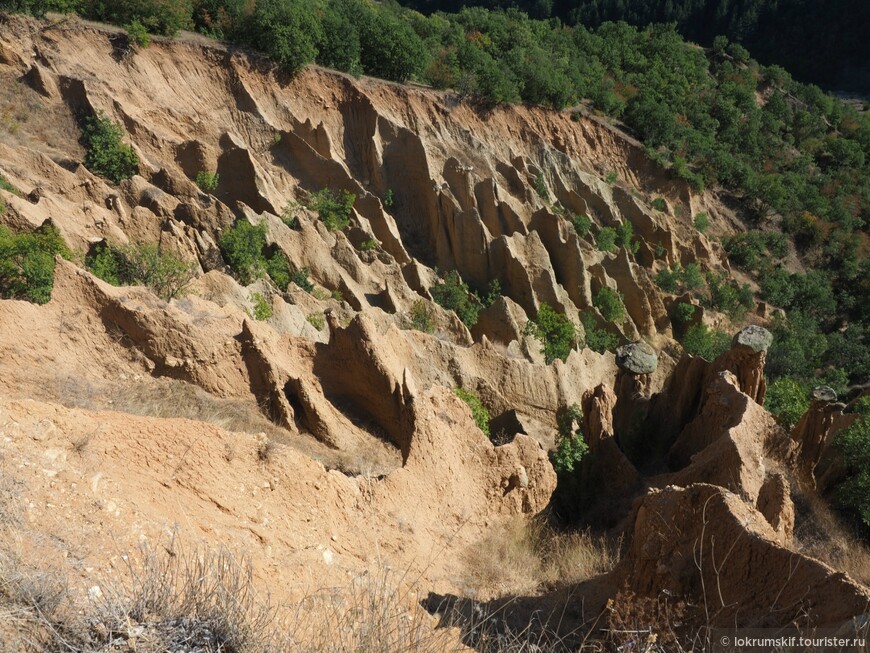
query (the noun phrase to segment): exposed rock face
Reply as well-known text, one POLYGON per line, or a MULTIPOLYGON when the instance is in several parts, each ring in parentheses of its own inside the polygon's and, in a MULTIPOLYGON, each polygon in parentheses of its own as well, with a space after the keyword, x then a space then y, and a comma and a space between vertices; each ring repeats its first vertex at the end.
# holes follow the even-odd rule
POLYGON ((597 478, 602 480, 596 487, 595 504, 589 508, 589 519, 603 523, 615 524, 628 508, 632 497, 641 485, 641 476, 616 443, 612 418, 617 399, 613 391, 602 385, 584 394, 582 402, 583 420, 582 432, 589 447, 589 454, 582 462, 583 468, 582 473, 585 478, 597 478))
POLYGON ((791 437, 798 449, 799 470, 801 482, 823 491, 838 481, 843 470, 837 453, 831 450, 832 441, 838 432, 852 425, 858 416, 854 414, 843 414, 844 405, 836 402, 836 392, 825 386, 820 386, 812 391, 813 400, 809 408, 792 430, 791 437), (826 464, 819 465, 826 458, 826 464))
POLYGON ((642 341, 637 341, 617 348, 616 353, 616 362, 619 367, 635 374, 652 374, 656 370, 658 363, 658 358, 654 349, 649 345, 642 341))
MULTIPOLYGON (((698 357, 684 356, 678 363, 659 394, 651 398, 648 416, 649 428, 658 434, 657 439, 664 446, 671 446, 687 426, 697 415, 712 385, 716 384, 724 371, 732 374, 738 390, 748 396, 759 405, 763 404, 766 387, 763 370, 766 358, 766 349, 755 350, 768 341, 769 331, 759 327, 747 327, 735 336, 733 346, 711 362, 698 357)), ((689 460, 685 455, 677 454, 676 458, 672 457, 677 465, 684 465, 689 460)))
POLYGON ((766 352, 774 340, 771 332, 764 328, 756 325, 751 325, 744 328, 735 335, 733 342, 734 346, 742 346, 750 348, 756 353, 766 352))
POLYGON ((830 387, 825 385, 821 385, 814 388, 812 392, 812 400, 829 403, 836 402, 837 398, 836 392, 830 387))
POLYGON ((864 613, 870 600, 870 592, 820 562, 780 547, 779 538, 763 515, 735 494, 714 485, 695 484, 685 487, 670 487, 650 492, 637 505, 630 549, 616 571, 628 588, 647 596, 659 596, 663 591, 672 596, 686 597, 706 615, 708 625, 715 627, 772 627, 793 622, 809 622, 821 627, 839 627, 855 615, 864 613))

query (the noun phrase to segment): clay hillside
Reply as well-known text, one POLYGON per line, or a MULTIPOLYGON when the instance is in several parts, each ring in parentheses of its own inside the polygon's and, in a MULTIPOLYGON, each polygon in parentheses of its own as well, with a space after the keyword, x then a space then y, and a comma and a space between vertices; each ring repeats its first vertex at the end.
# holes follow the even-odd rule
POLYGON ((743 229, 740 212, 715 190, 697 191, 649 158, 643 145, 587 112, 475 103, 453 92, 350 76, 311 66, 291 78, 259 56, 186 33, 136 48, 123 31, 70 18, 47 21, 5 14, 0 22, 0 271, 4 300, 0 301, 0 648, 4 651, 448 651, 705 650, 717 629, 760 627, 848 633, 865 628, 870 607, 870 554, 830 509, 830 493, 847 472, 835 435, 861 419, 824 387, 792 427, 766 411, 764 366, 777 311, 755 298, 753 282, 730 266, 721 239, 743 229), (708 303, 698 288, 715 282, 742 294, 728 312, 708 303))

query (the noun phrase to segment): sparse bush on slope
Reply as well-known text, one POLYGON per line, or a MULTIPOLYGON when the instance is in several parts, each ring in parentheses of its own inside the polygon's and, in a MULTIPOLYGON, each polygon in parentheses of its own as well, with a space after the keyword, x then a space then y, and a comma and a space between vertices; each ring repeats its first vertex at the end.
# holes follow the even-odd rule
POLYGON ((489 426, 490 416, 488 411, 479 398, 474 392, 457 387, 454 390, 454 394, 464 402, 466 403, 471 411, 473 418, 478 427, 485 435, 490 436, 490 430, 489 426))
POLYGON ((549 364, 558 359, 565 361, 576 343, 576 330, 573 323, 564 315, 557 312, 546 303, 541 303, 536 320, 530 320, 526 325, 524 333, 532 336, 542 343, 546 363, 549 364))
POLYGON ((107 245, 89 253, 85 260, 86 265, 96 276, 113 285, 145 285, 164 301, 180 297, 196 275, 197 265, 195 261, 185 261, 153 244, 137 244, 139 245, 119 246, 107 245))
POLYGON ((139 161, 138 157, 132 148, 122 142, 123 133, 121 127, 104 114, 100 112, 85 121, 82 131, 84 141, 87 152, 85 157, 84 164, 90 171, 107 179, 117 184, 123 180, 131 177, 138 172, 139 161))
POLYGON ((469 289, 468 284, 463 281, 457 270, 452 270, 437 281, 430 291, 434 301, 447 310, 453 310, 463 323, 469 328, 473 327, 477 322, 479 313, 483 309, 483 304, 477 294, 469 289))

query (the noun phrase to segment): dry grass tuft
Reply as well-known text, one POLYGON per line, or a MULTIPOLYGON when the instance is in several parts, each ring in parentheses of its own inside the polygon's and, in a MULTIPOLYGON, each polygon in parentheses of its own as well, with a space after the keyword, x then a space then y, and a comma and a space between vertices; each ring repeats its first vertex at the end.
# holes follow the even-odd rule
POLYGON ((72 451, 79 456, 82 457, 86 454, 91 443, 93 433, 87 433, 76 438, 71 441, 72 451))
POLYGON ((21 519, 21 512, 20 495, 23 485, 20 481, 6 474, 0 475, 0 526, 7 528, 20 524, 21 519))
POLYGON ((317 592, 300 603, 296 613, 294 637, 299 646, 298 653, 451 653, 462 649, 456 632, 444 629, 437 630, 435 620, 418 605, 416 594, 409 587, 406 576, 381 567, 376 571, 357 576, 347 587, 317 592))
POLYGON ((870 588, 870 549, 857 537, 849 533, 841 521, 825 501, 814 493, 794 491, 792 497, 795 503, 797 515, 794 536, 796 550, 819 560, 838 570, 846 573, 855 580, 870 588))
POLYGON ((533 592, 545 586, 574 584, 610 571, 619 560, 619 543, 609 543, 605 537, 585 532, 560 532, 549 526, 542 517, 530 522, 518 519, 492 531, 468 552, 466 562, 471 572, 467 583, 479 593, 500 595, 533 592))
POLYGON ((256 452, 258 461, 262 463, 269 463, 277 452, 278 448, 278 443, 270 439, 265 438, 258 443, 256 452))
POLYGON ((225 549, 185 548, 174 538, 168 545, 160 548, 142 547, 138 561, 128 563, 126 582, 106 591, 102 600, 95 606, 91 629, 96 635, 97 648, 111 644, 113 634, 136 639, 138 651, 168 651, 185 650, 209 652, 262 653, 289 650, 274 608, 254 591, 251 566, 238 560, 225 549))

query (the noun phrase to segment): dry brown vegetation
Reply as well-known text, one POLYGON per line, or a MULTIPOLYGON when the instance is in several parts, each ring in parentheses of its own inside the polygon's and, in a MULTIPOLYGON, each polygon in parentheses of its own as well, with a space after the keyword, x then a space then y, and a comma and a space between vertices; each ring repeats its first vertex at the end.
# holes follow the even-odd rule
POLYGON ((544 587, 575 584, 609 571, 618 563, 620 542, 611 542, 605 537, 586 532, 562 532, 549 525, 543 517, 531 521, 515 520, 493 530, 481 541, 467 551, 467 562, 471 573, 465 584, 478 595, 497 595, 518 594, 537 591, 544 587))
POLYGON ((797 550, 822 561, 834 568, 844 572, 860 583, 870 586, 870 549, 857 537, 848 532, 840 518, 835 515, 827 503, 813 492, 795 493, 795 506, 799 513, 794 532, 797 550))

